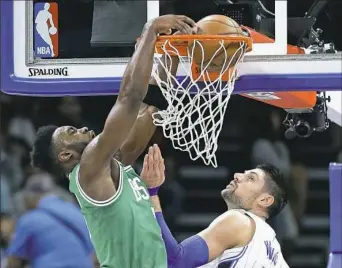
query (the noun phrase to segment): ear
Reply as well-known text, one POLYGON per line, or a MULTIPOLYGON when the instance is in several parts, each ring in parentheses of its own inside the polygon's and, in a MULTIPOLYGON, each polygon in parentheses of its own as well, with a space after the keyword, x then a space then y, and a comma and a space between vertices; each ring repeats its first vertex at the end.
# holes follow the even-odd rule
POLYGON ((73 155, 72 151, 68 150, 65 150, 61 152, 58 155, 58 160, 62 163, 68 162, 72 157, 73 155))
POLYGON ((275 200, 273 196, 265 193, 266 194, 262 194, 259 198, 258 202, 261 207, 267 208, 271 206, 274 202, 275 200))

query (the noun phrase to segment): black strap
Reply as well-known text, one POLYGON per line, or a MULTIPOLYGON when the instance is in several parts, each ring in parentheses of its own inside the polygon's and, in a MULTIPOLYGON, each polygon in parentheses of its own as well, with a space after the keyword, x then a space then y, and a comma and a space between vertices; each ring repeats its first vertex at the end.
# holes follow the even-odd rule
POLYGON ((168 105, 168 103, 164 97, 161 90, 160 90, 159 86, 155 85, 149 84, 148 90, 145 98, 143 102, 148 105, 151 105, 159 109, 159 110, 163 110, 167 109, 168 105))
POLYGON ((79 239, 84 247, 85 251, 88 252, 88 250, 86 246, 88 244, 88 240, 87 242, 86 239, 80 231, 76 228, 67 222, 58 215, 51 211, 44 208, 39 208, 39 210, 41 210, 45 212, 46 213, 51 216, 68 229, 72 231, 79 239))

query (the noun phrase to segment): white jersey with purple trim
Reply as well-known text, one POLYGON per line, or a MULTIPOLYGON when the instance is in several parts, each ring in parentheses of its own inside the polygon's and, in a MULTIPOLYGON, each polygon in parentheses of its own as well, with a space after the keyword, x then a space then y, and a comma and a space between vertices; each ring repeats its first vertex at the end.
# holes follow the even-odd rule
POLYGON ((202 268, 289 268, 283 257, 280 246, 276 238, 276 235, 274 231, 265 221, 253 214, 242 210, 241 212, 246 214, 254 220, 256 224, 256 228, 255 233, 251 241, 245 247, 233 248, 225 251, 222 255, 206 265, 199 267, 202 268))

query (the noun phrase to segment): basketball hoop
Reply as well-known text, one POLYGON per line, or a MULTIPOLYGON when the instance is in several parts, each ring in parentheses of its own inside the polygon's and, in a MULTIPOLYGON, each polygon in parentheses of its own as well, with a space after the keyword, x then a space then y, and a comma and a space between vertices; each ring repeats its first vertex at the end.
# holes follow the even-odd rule
POLYGON ((252 39, 244 36, 220 35, 175 35, 171 36, 162 36, 158 37, 155 50, 157 55, 156 60, 162 69, 154 68, 152 74, 168 103, 167 109, 153 114, 154 124, 163 128, 164 136, 171 140, 174 148, 188 152, 192 161, 202 157, 205 164, 217 167, 217 163, 215 153, 218 146, 218 137, 222 128, 224 116, 230 96, 233 90, 239 66, 246 52, 251 51, 252 47, 252 39), (178 58, 180 67, 186 75, 182 80, 171 74, 172 64, 171 57, 178 58), (166 72, 166 79, 160 79, 161 71, 166 72))

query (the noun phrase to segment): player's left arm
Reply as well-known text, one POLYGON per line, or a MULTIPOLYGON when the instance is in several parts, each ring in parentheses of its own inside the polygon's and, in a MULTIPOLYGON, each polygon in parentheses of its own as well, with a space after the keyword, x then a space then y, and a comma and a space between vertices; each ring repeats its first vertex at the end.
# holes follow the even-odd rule
POLYGON ((139 113, 134 125, 127 138, 114 157, 118 160, 125 166, 133 164, 145 149, 147 145, 154 133, 156 129, 156 127, 153 122, 152 114, 158 111, 157 107, 147 105, 143 103, 140 108, 139 113))
POLYGON ((255 231, 255 224, 253 219, 246 215, 240 212, 235 210, 231 210, 224 213, 214 220, 205 230, 201 231, 198 235, 200 237, 207 243, 209 251, 209 261, 213 260, 222 254, 225 250, 236 247, 242 247, 249 243, 253 236, 255 231))
POLYGON ((253 236, 254 232, 253 220, 240 212, 236 211, 229 211, 223 214, 211 223, 210 226, 198 234, 187 239, 179 244, 174 238, 165 221, 163 216, 161 207, 157 193, 158 188, 163 182, 165 178, 164 173, 165 168, 162 156, 158 147, 154 145, 145 157, 141 177, 148 186, 151 197, 153 203, 157 221, 161 229, 163 239, 166 246, 169 267, 180 268, 188 268, 201 266, 213 260, 218 257, 227 249, 247 244, 253 236))
MULTIPOLYGON (((143 103, 140 108, 139 114, 132 129, 127 138, 114 157, 126 166, 133 164, 145 149, 156 129, 156 127, 153 122, 152 114, 156 112, 167 108, 167 103, 155 79, 151 77, 148 91, 143 103)), ((166 81, 167 77, 164 66, 171 66, 170 71, 172 75, 175 75, 177 71, 179 63, 178 57, 164 57, 159 65, 157 66, 160 80, 162 81, 166 81)))

